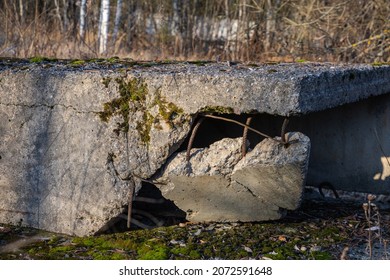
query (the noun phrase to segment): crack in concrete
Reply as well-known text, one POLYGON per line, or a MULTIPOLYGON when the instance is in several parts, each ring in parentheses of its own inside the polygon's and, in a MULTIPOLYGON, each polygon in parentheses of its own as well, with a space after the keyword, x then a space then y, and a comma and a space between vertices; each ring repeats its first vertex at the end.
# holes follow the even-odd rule
POLYGON ((23 107, 32 108, 36 108, 43 107, 51 109, 53 109, 56 107, 62 107, 66 109, 70 109, 76 112, 77 113, 84 114, 88 114, 92 113, 94 114, 98 114, 101 112, 99 111, 85 111, 76 109, 75 107, 71 105, 57 104, 51 104, 53 105, 45 104, 25 104, 5 103, 1 103, 0 101, 0 105, 7 106, 23 107))
POLYGON ((249 192, 253 197, 258 198, 258 196, 254 194, 250 188, 240 182, 235 180, 231 180, 230 183, 231 186, 231 183, 235 182, 241 186, 249 192))

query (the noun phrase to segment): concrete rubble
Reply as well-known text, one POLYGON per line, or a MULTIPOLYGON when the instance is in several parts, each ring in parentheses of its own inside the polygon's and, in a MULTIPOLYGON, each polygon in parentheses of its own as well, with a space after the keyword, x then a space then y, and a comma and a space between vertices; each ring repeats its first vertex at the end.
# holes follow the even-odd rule
POLYGON ((299 206, 305 182, 310 151, 310 141, 308 137, 300 133, 289 133, 288 138, 292 143, 286 147, 282 144, 267 138, 258 144, 242 158, 241 151, 242 138, 231 139, 226 138, 214 143, 207 148, 192 149, 189 162, 186 161, 186 152, 181 152, 174 155, 167 164, 160 179, 168 185, 158 185, 165 197, 173 201, 177 206, 187 212, 187 219, 194 222, 211 221, 225 222, 273 220, 281 218, 287 210, 294 210, 299 206))
MULTIPOLYGON (((309 161, 316 167, 315 172, 308 171, 309 139, 302 134, 295 133, 290 136, 299 140, 285 149, 267 138, 240 160, 239 139, 232 140, 227 137, 207 148, 193 150, 191 159, 192 175, 185 174, 183 154, 173 155, 188 138, 195 119, 201 114, 228 114, 232 117, 245 117, 249 113, 256 119, 268 118, 267 124, 270 136, 280 135, 280 117, 295 117, 304 115, 313 120, 311 113, 332 108, 390 92, 390 66, 320 64, 316 63, 289 63, 248 65, 244 64, 230 65, 219 63, 146 63, 124 60, 113 63, 87 62, 81 65, 73 65, 68 61, 30 63, 26 60, 14 60, 0 59, 0 223, 17 224, 73 235, 91 235, 103 228, 114 218, 126 211, 132 191, 136 195, 142 186, 142 179, 152 178, 170 160, 167 174, 170 184, 162 188, 164 194, 188 213, 188 219, 196 221, 216 220, 220 221, 276 219, 282 216, 285 209, 294 209, 298 206, 307 171, 316 182, 332 175, 312 156, 309 161), (208 157, 208 164, 202 157, 208 157)), ((324 138, 315 129, 325 130, 329 148, 334 130, 313 124, 306 134, 305 122, 297 121, 302 127, 294 129, 294 121, 289 128, 302 132, 310 138, 311 145, 319 149, 324 138)), ((377 192, 388 189, 387 174, 381 165, 387 163, 386 153, 374 168, 369 170, 371 178, 378 178, 377 192)), ((360 176, 340 174, 338 178, 347 178, 354 184, 363 188, 373 180, 358 184, 354 180, 361 178, 367 162, 354 161, 353 170, 358 170, 360 176)), ((387 153, 390 129, 378 130, 376 138, 369 141, 380 146, 387 153)), ((388 120, 388 109, 373 113, 384 121, 388 120)), ((342 127, 354 127, 354 131, 364 131, 345 122, 342 127)), ((381 150, 377 149, 374 154, 376 159, 381 150)), ((367 115, 374 111, 369 107, 367 115)), ((358 146, 352 150, 363 150, 358 146)), ((333 153, 324 153, 324 157, 333 153)))

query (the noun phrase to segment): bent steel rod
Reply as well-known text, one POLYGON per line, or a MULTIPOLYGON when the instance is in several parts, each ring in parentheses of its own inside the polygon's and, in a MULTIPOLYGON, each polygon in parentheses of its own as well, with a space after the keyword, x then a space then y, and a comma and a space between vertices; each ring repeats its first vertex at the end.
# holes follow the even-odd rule
POLYGON ((208 114, 204 114, 203 116, 209 118, 217 119, 222 120, 229 122, 231 122, 246 128, 251 131, 266 138, 269 138, 279 143, 284 144, 288 144, 282 140, 280 140, 273 138, 270 136, 257 130, 252 128, 248 125, 242 123, 238 121, 222 117, 208 114))
MULTIPOLYGON (((243 132, 243 136, 241 149, 242 157, 245 157, 247 150, 247 143, 246 145, 247 139, 248 127, 245 127, 243 132)), ((248 117, 246 121, 246 125, 249 126, 251 122, 252 118, 253 117, 248 117)))
POLYGON ((286 139, 286 129, 289 122, 289 119, 287 118, 285 118, 281 129, 281 138, 283 142, 287 144, 289 142, 286 139))
POLYGON ((197 131, 199 128, 204 119, 203 115, 198 121, 194 127, 191 134, 187 148, 186 155, 186 161, 188 162, 190 160, 191 150, 193 144, 197 131))

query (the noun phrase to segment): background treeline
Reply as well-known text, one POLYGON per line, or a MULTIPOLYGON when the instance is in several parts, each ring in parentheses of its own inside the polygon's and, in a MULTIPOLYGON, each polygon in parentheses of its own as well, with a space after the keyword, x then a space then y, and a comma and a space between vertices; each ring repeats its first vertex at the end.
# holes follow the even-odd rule
POLYGON ((64 58, 84 58, 117 56, 138 59, 211 59, 251 61, 268 60, 298 60, 356 62, 390 62, 390 0, 384 0, 142 0, 0 0, 0 56, 24 57, 41 56, 64 58))

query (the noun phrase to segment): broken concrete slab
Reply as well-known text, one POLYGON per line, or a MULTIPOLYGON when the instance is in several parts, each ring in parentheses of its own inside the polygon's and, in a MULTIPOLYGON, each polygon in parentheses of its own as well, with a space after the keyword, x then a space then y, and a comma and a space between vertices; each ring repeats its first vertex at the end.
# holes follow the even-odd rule
POLYGON ((6 80, 1 75, 0 92, 0 219, 1 223, 18 224, 73 235, 87 235, 94 234, 106 225, 111 219, 124 212, 131 191, 137 192, 141 186, 141 178, 150 178, 185 138, 190 130, 191 117, 178 111, 167 121, 165 115, 170 113, 171 104, 160 98, 157 91, 148 92, 147 87, 141 92, 143 82, 132 77, 121 79, 110 88, 106 88, 100 75, 79 75, 73 72, 51 76, 41 71, 30 73, 26 72, 6 80), (118 109, 115 104, 124 94, 138 94, 144 93, 150 100, 124 100, 118 109), (125 90, 120 87, 119 82, 130 87, 125 90))
POLYGON ((293 210, 299 207, 305 182, 310 151, 310 139, 301 133, 288 133, 288 138, 291 143, 286 147, 280 143, 268 138, 258 144, 242 158, 241 151, 242 138, 231 139, 226 138, 214 143, 207 148, 200 148, 192 149, 189 162, 186 161, 186 152, 180 152, 171 157, 161 176, 161 180, 168 183, 159 187, 165 197, 173 201, 180 208, 187 213, 187 219, 194 222, 209 221, 225 222, 244 221, 254 221, 273 220, 281 218, 287 210, 293 210))
MULTIPOLYGON (((7 89, 7 84, 12 85, 13 90, 24 86, 45 88, 42 84, 43 78, 36 79, 35 77, 43 76, 48 80, 54 81, 64 79, 69 81, 73 80, 78 87, 84 87, 78 84, 78 76, 83 76, 84 81, 93 81, 97 83, 104 83, 109 88, 116 84, 115 79, 128 75, 143 79, 151 92, 159 89, 161 97, 183 109, 186 113, 195 114, 202 109, 218 108, 223 109, 222 113, 233 113, 238 114, 250 112, 265 113, 273 115, 288 116, 305 114, 339 106, 374 96, 390 93, 390 65, 376 66, 364 64, 304 63, 246 64, 237 64, 232 66, 222 63, 204 62, 200 63, 172 62, 171 63, 122 61, 116 63, 89 63, 76 67, 65 61, 54 63, 33 64, 20 61, 0 61, 0 69, 2 81, 8 81, 3 89, 7 89)), ((74 98, 68 98, 64 95, 43 95, 32 100, 19 97, 3 96, 1 101, 5 104, 16 102, 27 104, 36 104, 40 101, 44 101, 47 105, 54 104, 60 104, 81 110, 100 109, 98 101, 104 101, 102 96, 98 96, 96 101, 92 103, 88 96, 75 92, 74 98)))
MULTIPOLYGON (((288 63, 253 65, 238 64, 231 66, 220 63, 204 63, 200 65, 188 63, 142 63, 126 60, 115 63, 87 62, 81 66, 72 65, 71 61, 45 62, 32 65, 24 60, 0 60, 0 222, 19 224, 75 235, 93 234, 124 209, 128 203, 128 197, 131 188, 136 192, 141 186, 141 178, 151 178, 187 138, 193 121, 198 115, 206 112, 221 114, 263 113, 284 116, 300 115, 390 92, 390 66, 319 64, 315 63, 293 64, 288 63)), ((271 122, 279 130, 279 124, 271 122)))

